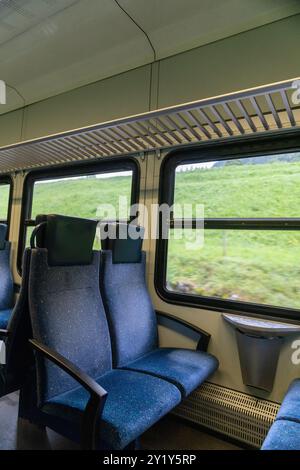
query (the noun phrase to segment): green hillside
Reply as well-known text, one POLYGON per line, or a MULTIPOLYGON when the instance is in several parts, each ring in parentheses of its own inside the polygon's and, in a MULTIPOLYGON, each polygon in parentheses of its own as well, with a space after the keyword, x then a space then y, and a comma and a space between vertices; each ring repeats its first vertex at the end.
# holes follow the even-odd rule
MULTIPOLYGON (((170 240, 169 245, 169 254, 167 276, 170 289, 196 294, 297 308, 300 308, 300 232, 228 230, 206 230, 203 249, 187 249, 185 240, 170 240)), ((190 202, 204 204, 204 217, 300 217, 300 163, 278 162, 264 165, 229 165, 224 167, 180 172, 176 174, 176 203, 186 203, 190 202)))
MULTIPOLYGON (((170 240, 167 276, 169 288, 178 291, 210 296, 300 308, 299 288, 300 284, 300 232, 226 230, 206 230, 204 248, 192 249, 186 245, 186 240, 170 240)), ((178 172, 176 178, 176 203, 204 204, 204 217, 300 217, 300 162, 275 161, 269 164, 255 164, 245 165, 233 164, 217 167, 178 172)), ((131 190, 131 176, 118 176, 101 179, 90 177, 80 181, 75 179, 71 180, 37 184, 34 190, 32 216, 41 213, 56 213, 93 218, 97 216, 99 204, 110 203, 117 206, 119 193, 129 197, 131 190)), ((6 195, 0 198, 0 211, 4 211, 6 195)), ((193 235, 186 230, 185 234, 193 235)))
POLYGON ((131 184, 131 176, 117 176, 104 178, 89 177, 82 179, 71 179, 63 181, 54 181, 47 183, 40 183, 35 185, 32 210, 33 217, 40 213, 55 213, 72 216, 91 218, 95 218, 99 212, 99 206, 103 204, 111 204, 115 207, 118 207, 118 201, 119 195, 127 196, 130 204, 131 184))

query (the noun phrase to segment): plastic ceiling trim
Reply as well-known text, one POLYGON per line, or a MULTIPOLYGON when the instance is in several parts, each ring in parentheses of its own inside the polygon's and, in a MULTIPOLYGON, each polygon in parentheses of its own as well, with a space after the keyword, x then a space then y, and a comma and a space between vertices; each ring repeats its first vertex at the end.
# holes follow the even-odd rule
POLYGON ((299 78, 289 80, 174 106, 105 122, 94 125, 15 144, 0 148, 0 173, 9 173, 33 168, 101 158, 144 153, 148 151, 158 150, 190 145, 205 141, 215 141, 223 139, 298 128, 300 124, 300 106, 297 99, 292 99, 294 92, 300 97, 295 87, 300 82, 299 78))

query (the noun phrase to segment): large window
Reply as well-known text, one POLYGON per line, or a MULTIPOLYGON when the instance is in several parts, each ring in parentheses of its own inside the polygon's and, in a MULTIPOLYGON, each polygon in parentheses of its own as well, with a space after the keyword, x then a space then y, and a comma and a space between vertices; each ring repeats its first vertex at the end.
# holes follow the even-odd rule
MULTIPOLYGON (((26 180, 23 201, 23 213, 20 239, 23 240, 19 254, 19 269, 21 263, 22 253, 25 245, 28 247, 35 219, 38 214, 57 214, 101 220, 127 220, 130 215, 130 205, 136 201, 137 195, 137 164, 131 160, 126 162, 104 163, 81 168, 57 170, 40 173, 31 173, 26 180)), ((97 233, 95 241, 95 248, 100 248, 100 241, 97 233)))
POLYGON ((158 287, 165 297, 171 300, 242 311, 263 312, 275 314, 299 315, 300 305, 300 151, 272 154, 268 151, 264 154, 229 155, 225 150, 219 159, 216 151, 208 152, 208 158, 196 157, 194 152, 192 159, 175 155, 175 163, 170 159, 164 174, 168 171, 169 177, 165 184, 165 202, 175 203, 169 225, 169 240, 160 242, 160 254, 164 264, 158 287), (203 221, 199 224, 196 212, 197 205, 203 205, 203 221), (189 219, 185 219, 183 207, 191 204, 189 219), (202 237, 197 237, 202 243, 191 243, 202 229, 202 237))

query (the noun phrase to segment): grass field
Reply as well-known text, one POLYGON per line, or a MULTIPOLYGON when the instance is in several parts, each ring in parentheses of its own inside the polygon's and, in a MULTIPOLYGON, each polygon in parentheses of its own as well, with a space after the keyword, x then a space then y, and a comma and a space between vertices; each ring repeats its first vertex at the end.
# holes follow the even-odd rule
MULTIPOLYGON (((226 230, 206 230, 204 248, 194 250, 187 248, 185 240, 170 240, 168 261, 167 280, 169 289, 195 294, 295 308, 300 308, 300 232, 226 230)), ((204 204, 204 217, 300 217, 300 162, 296 161, 287 162, 275 160, 271 163, 242 165, 238 164, 204 169, 199 168, 178 172, 176 178, 175 203, 204 204)), ((117 176, 100 179, 94 177, 36 184, 33 197, 32 218, 39 213, 55 213, 94 218, 100 216, 98 209, 99 204, 108 203, 117 206, 119 193, 129 198, 131 190, 131 176, 117 176)), ((4 212, 6 195, 0 189, 0 213, 4 212)))
POLYGON ((9 189, 10 189, 8 184, 4 184, 0 185, 0 220, 6 220, 7 216, 7 211, 9 199, 9 189))
MULTIPOLYGON (((184 240, 170 240, 169 247, 167 277, 169 289, 227 299, 232 299, 295 308, 300 308, 300 232, 228 230, 205 230, 204 248, 195 250, 187 249, 184 240)), ((216 168, 179 172, 176 176, 176 203, 186 203, 190 202, 204 204, 204 217, 300 217, 300 162, 277 162, 268 164, 232 165, 216 168)))
MULTIPOLYGON (((42 213, 55 213, 65 215, 90 218, 93 218, 106 216, 99 211, 99 206, 105 204, 110 204, 118 208, 119 195, 126 196, 130 202, 131 188, 131 176, 115 176, 103 178, 90 177, 78 179, 71 179, 63 181, 36 183, 34 189, 32 212, 32 217, 42 213)), ((110 213, 106 215, 111 217, 115 215, 110 213)))

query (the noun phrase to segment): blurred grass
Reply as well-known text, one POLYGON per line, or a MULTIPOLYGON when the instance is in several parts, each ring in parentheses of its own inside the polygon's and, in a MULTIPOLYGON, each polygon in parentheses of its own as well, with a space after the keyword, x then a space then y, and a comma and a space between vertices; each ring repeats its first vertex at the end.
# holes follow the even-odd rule
POLYGON ((7 218, 7 212, 8 208, 9 198, 10 185, 8 184, 3 184, 1 185, 0 186, 0 219, 2 220, 6 220, 7 218))
MULTIPOLYGON (((201 295, 296 308, 300 308, 300 232, 259 231, 237 230, 233 231, 217 230, 206 230, 204 247, 193 250, 186 247, 186 240, 170 240, 167 271, 167 280, 169 289, 201 295)), ((217 168, 197 169, 176 173, 175 203, 184 204, 204 204, 204 217, 300 217, 300 162, 275 162, 258 165, 230 165, 217 168)), ((33 219, 38 213, 56 213, 96 219, 99 205, 109 203, 117 207, 119 195, 130 197, 131 191, 131 176, 116 176, 104 178, 89 177, 81 180, 60 181, 36 184, 34 191, 32 214, 33 219)), ((6 218, 9 190, 8 185, 0 185, 0 218, 6 218)))
MULTIPOLYGON (((204 247, 195 249, 187 249, 185 240, 169 240, 167 275, 168 289, 193 294, 295 308, 300 308, 300 232, 229 230, 205 230, 204 247)), ((183 171, 176 174, 175 204, 187 203, 204 204, 204 217, 243 217, 247 218, 266 217, 300 217, 300 162, 273 162, 269 164, 243 165, 230 165, 217 168, 195 169, 191 171, 183 171)))

